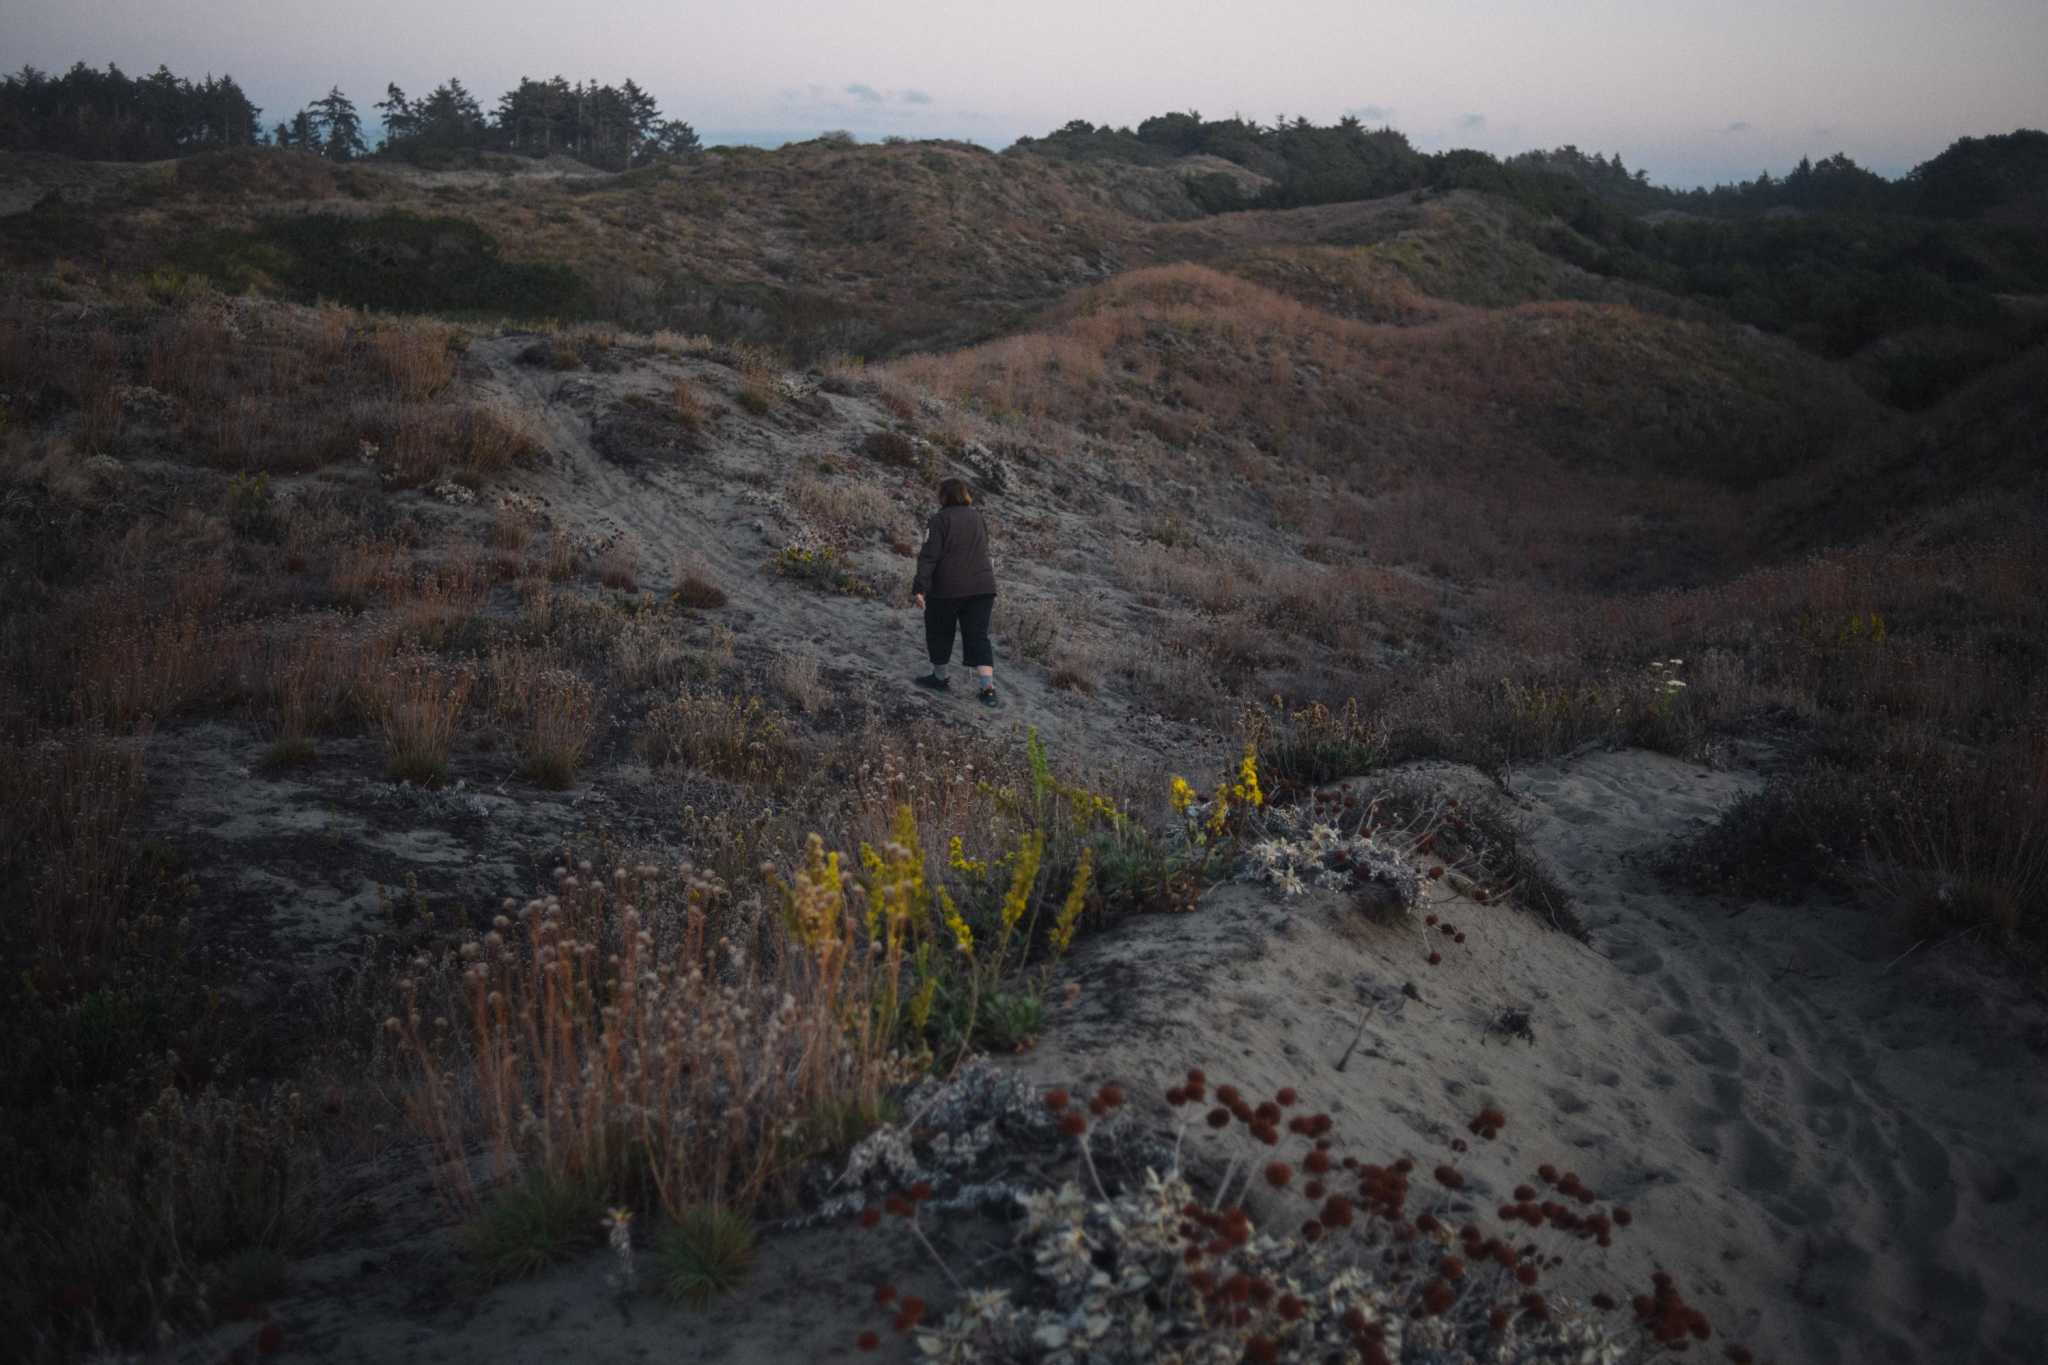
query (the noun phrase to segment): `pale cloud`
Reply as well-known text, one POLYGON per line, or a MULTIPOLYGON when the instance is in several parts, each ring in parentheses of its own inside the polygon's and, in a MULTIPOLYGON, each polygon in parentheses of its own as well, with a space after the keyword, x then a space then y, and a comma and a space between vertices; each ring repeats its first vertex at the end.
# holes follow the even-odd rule
POLYGON ((1457 120, 1457 126, 1460 131, 1473 132, 1484 130, 1487 125, 1487 116, 1480 113, 1466 113, 1457 120))
POLYGON ((1750 131, 1752 126, 1748 121, 1739 120, 1729 123, 1723 130, 1724 134, 1733 135, 1746 133, 1750 131))
POLYGON ((1345 109, 1345 114, 1368 122, 1387 122, 1395 117, 1396 111, 1393 107, 1379 104, 1366 104, 1345 109))
POLYGON ((909 89, 902 92, 900 98, 905 103, 916 105, 930 105, 933 101, 932 96, 925 91, 914 89, 909 89))
POLYGON ((847 84, 844 88, 844 93, 864 102, 879 103, 883 101, 884 97, 877 89, 864 83, 855 82, 847 84))

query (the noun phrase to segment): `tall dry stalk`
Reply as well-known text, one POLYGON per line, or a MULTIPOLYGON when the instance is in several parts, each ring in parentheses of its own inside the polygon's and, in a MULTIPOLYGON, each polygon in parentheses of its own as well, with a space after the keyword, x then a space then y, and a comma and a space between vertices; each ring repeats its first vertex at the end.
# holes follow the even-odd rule
POLYGON ((521 743, 523 768, 528 776, 546 788, 563 789, 571 785, 595 730, 595 692, 589 683, 569 669, 548 669, 536 680, 525 709, 526 724, 521 743))
POLYGON ((744 955, 713 932, 726 893, 716 882, 686 866, 666 874, 649 865, 593 876, 590 866, 560 872, 554 894, 498 916, 491 931, 461 948, 462 973, 454 1000, 423 1000, 420 976, 401 982, 402 1012, 387 1022, 420 1070, 411 1105, 415 1120, 437 1146, 444 1193, 461 1206, 477 1202, 466 1159, 477 1143, 489 1152, 494 1175, 525 1169, 601 1187, 614 1199, 650 1195, 673 1217, 702 1205, 749 1210, 790 1174, 789 1138, 807 1117, 841 1104, 875 1112, 882 1089, 899 1075, 872 1018, 878 968, 853 950, 844 891, 819 859, 797 879, 795 920, 806 927, 788 950, 765 960, 744 955))
POLYGON ((393 777, 427 786, 437 785, 446 778, 448 758, 460 718, 475 683, 471 669, 443 667, 420 655, 370 667, 357 681, 358 693, 385 741, 388 770, 393 777))

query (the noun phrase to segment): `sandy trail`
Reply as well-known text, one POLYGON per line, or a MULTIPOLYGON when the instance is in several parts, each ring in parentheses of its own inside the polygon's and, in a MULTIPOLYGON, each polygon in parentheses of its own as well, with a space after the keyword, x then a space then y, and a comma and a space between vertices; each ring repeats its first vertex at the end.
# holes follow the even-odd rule
MULTIPOLYGON (((1035 727, 1057 758, 1093 767, 1119 758, 1154 765, 1162 754, 1199 755, 1217 747, 1214 735, 1139 708, 1107 687, 1091 697, 1055 690, 1045 668, 1026 662, 1011 644, 1015 606, 1028 599, 1056 603, 1070 630, 1117 631, 1142 610, 1105 582, 1086 554, 1099 540, 1096 507, 1063 512, 1076 480, 1067 469, 1015 470, 1007 493, 987 495, 1002 586, 994 626, 1003 708, 985 711, 962 682, 941 698, 908 686, 924 665, 922 625, 908 598, 913 561, 881 544, 860 544, 846 550, 848 561, 883 589, 879 599, 834 596, 778 578, 767 566, 804 524, 783 494, 789 480, 826 460, 862 462, 853 452, 868 433, 891 425, 888 414, 866 399, 817 392, 806 399, 807 412, 752 417, 736 408, 719 417, 699 449, 621 461, 599 450, 595 428, 632 394, 666 403, 672 378, 682 375, 714 402, 738 381, 731 371, 701 360, 657 360, 615 373, 558 375, 515 360, 531 338, 509 337, 479 342, 470 357, 484 368, 478 389, 534 416, 550 463, 506 478, 504 486, 542 500, 552 521, 586 542, 623 538, 639 550, 645 587, 666 589, 677 566, 706 564, 732 601, 719 617, 737 629, 743 649, 815 655, 836 691, 869 699, 892 721, 927 721, 1012 736, 1035 727)), ((915 545, 936 500, 926 482, 905 472, 889 490, 900 501, 902 542, 915 545)))
POLYGON ((1164 1083, 1190 1064, 1265 1094, 1289 1084, 1337 1118, 1348 1149, 1369 1160, 1404 1153, 1437 1162, 1483 1104, 1506 1110, 1508 1130, 1459 1159, 1486 1210, 1545 1161, 1576 1171, 1604 1198, 1632 1205, 1637 1226, 1565 1288, 1638 1290, 1661 1265, 1722 1331, 1781 1361, 2038 1361, 2048 1297, 2026 1262, 2048 1224, 2040 1119, 2048 1094, 2038 1056, 1975 1028, 1953 1002, 1928 1000, 1928 981, 1866 954, 1867 928, 1842 911, 1757 905, 1741 909, 1665 893, 1640 857, 1706 819, 1757 780, 1629 750, 1523 773, 1514 784, 1531 839, 1577 893, 1593 946, 1544 930, 1526 915, 1439 892, 1436 909, 1468 933, 1468 944, 1433 968, 1417 935, 1372 927, 1329 894, 1281 902, 1260 887, 1219 887, 1193 917, 1133 922, 1081 956, 1084 995, 1028 1065, 1045 1079, 1164 1083), (1490 1037, 1486 1022, 1508 1005, 1528 1009, 1534 1043, 1490 1037), (1362 1044, 1343 1073, 1335 1065, 1369 1005, 1362 1044))

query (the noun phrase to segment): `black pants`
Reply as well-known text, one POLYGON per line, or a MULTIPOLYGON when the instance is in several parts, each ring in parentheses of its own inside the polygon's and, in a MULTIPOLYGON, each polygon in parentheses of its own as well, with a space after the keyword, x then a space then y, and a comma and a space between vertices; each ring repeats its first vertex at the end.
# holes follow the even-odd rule
POLYGON ((935 668, 950 662, 957 628, 962 638, 963 663, 969 667, 992 666, 994 661, 989 631, 995 594, 985 594, 963 598, 926 598, 925 619, 929 656, 935 668))

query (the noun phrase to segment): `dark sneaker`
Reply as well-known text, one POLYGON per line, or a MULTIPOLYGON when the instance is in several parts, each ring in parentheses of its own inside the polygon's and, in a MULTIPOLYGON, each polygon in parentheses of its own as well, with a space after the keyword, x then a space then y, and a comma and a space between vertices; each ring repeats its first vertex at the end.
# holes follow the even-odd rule
POLYGON ((983 705, 992 709, 1001 706, 996 687, 991 686, 980 689, 980 700, 983 705))
POLYGON ((950 691, 950 680, 935 674, 928 673, 912 679, 915 685, 934 691, 950 691))

